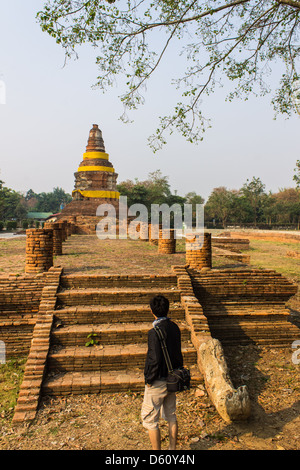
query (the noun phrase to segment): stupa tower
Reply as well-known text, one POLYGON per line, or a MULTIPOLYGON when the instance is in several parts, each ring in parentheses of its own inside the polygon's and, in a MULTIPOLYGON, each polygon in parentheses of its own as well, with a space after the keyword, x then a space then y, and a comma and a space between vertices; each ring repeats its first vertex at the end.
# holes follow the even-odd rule
POLYGON ((102 132, 95 123, 90 131, 86 151, 83 155, 83 160, 80 164, 75 176, 75 187, 72 195, 74 200, 80 200, 84 198, 91 198, 111 200, 119 199, 119 194, 116 189, 117 179, 117 175, 112 165, 109 161, 109 155, 106 153, 102 136, 102 132))
POLYGON ((67 219, 71 217, 76 217, 76 224, 81 225, 91 225, 93 228, 97 222, 96 212, 99 205, 105 203, 111 203, 116 209, 116 214, 118 214, 119 197, 119 193, 116 188, 118 174, 116 173, 112 164, 109 160, 109 155, 105 149, 102 133, 97 124, 94 124, 90 131, 85 153, 76 173, 74 174, 75 178, 75 182, 74 189, 72 193, 72 200, 62 211, 58 217, 60 219, 67 219))

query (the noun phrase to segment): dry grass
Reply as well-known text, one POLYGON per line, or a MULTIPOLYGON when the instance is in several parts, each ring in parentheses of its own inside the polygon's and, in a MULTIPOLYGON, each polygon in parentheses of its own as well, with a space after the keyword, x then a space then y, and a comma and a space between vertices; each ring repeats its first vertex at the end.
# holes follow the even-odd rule
MULTIPOLYGON (((275 270, 296 284, 300 287, 300 263, 299 259, 289 257, 287 254, 290 251, 299 251, 299 242, 274 241, 262 240, 251 240, 250 247, 251 265, 256 267, 275 270)), ((300 288, 297 293, 287 304, 291 308, 300 311, 300 288)))
POLYGON ((16 404, 19 388, 21 384, 26 360, 25 358, 16 358, 9 361, 4 365, 0 365, 0 417, 12 417, 14 408, 16 404))
POLYGON ((300 251, 299 242, 293 242, 258 240, 251 240, 250 246, 251 246, 250 254, 251 258, 251 264, 263 268, 270 269, 274 269, 284 275, 295 280, 295 281, 300 282, 300 263, 299 259, 293 258, 287 255, 288 252, 293 251, 300 251))
POLYGON ((26 241, 24 237, 20 238, 6 239, 0 239, 0 275, 6 273, 23 273, 25 269, 25 251, 26 241))
POLYGON ((90 272, 96 274, 122 274, 141 273, 162 274, 171 272, 172 265, 181 264, 185 263, 184 243, 178 243, 177 248, 177 253, 172 255, 159 255, 157 246, 151 245, 147 241, 133 240, 99 240, 95 235, 73 235, 64 243, 63 254, 55 259, 55 264, 63 266, 66 273, 85 272, 90 272))

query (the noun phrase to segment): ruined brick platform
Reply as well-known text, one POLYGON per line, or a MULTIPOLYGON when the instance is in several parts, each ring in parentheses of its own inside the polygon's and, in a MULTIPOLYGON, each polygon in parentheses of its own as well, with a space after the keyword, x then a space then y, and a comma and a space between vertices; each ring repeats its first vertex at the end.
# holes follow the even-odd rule
POLYGON ((48 375, 43 384, 42 393, 49 395, 64 395, 82 393, 114 392, 128 390, 142 390, 145 386, 143 371, 147 349, 147 337, 153 318, 149 305, 150 298, 161 292, 170 300, 170 317, 179 324, 181 330, 184 362, 192 369, 192 384, 199 383, 201 375, 197 367, 197 353, 190 340, 190 333, 180 301, 180 292, 177 287, 177 276, 149 276, 145 275, 119 276, 83 275, 62 275, 60 285, 60 289, 57 295, 57 304, 55 312, 55 321, 51 336, 50 350, 48 357, 48 375), (91 333, 99 344, 89 347, 85 346, 91 333))
POLYGON ((204 268, 199 270, 178 266, 171 275, 152 275, 134 274, 130 275, 64 274, 61 267, 51 267, 47 273, 0 276, 0 340, 6 342, 8 357, 25 354, 28 358, 13 423, 21 423, 33 419, 37 411, 41 394, 53 396, 86 393, 115 392, 129 390, 142 390, 144 386, 143 370, 147 348, 147 334, 153 320, 149 305, 150 298, 161 292, 170 300, 170 317, 179 324, 182 336, 182 346, 185 365, 191 368, 193 386, 204 380, 199 363, 198 347, 209 338, 216 338, 224 344, 238 345, 252 343, 274 347, 291 347, 292 342, 300 338, 299 324, 293 323, 286 303, 297 291, 297 286, 275 271, 249 268, 219 269, 204 268), (86 347, 90 333, 97 342, 94 346, 86 347))

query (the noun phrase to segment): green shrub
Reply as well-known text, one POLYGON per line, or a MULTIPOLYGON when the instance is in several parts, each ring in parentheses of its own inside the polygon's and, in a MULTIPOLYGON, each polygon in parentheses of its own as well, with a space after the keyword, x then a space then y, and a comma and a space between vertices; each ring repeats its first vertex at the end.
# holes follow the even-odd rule
POLYGON ((15 221, 7 221, 6 223, 6 227, 7 231, 12 231, 16 230, 17 226, 17 222, 15 221))

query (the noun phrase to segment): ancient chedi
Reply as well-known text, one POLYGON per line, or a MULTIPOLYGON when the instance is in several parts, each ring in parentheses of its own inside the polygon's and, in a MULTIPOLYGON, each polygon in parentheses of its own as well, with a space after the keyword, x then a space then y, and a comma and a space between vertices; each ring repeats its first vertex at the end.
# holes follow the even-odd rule
POLYGON ((96 216, 96 212, 99 205, 105 203, 112 204, 116 210, 116 215, 118 215, 119 197, 119 193, 116 188, 118 174, 115 171, 111 162, 109 162, 109 155, 105 150, 104 142, 102 137, 102 133, 97 124, 94 124, 90 131, 86 151, 83 155, 83 159, 74 175, 75 177, 75 185, 72 194, 72 200, 62 211, 58 217, 59 220, 67 220, 76 224, 77 229, 77 233, 87 233, 94 232, 96 225, 99 220, 96 216))

